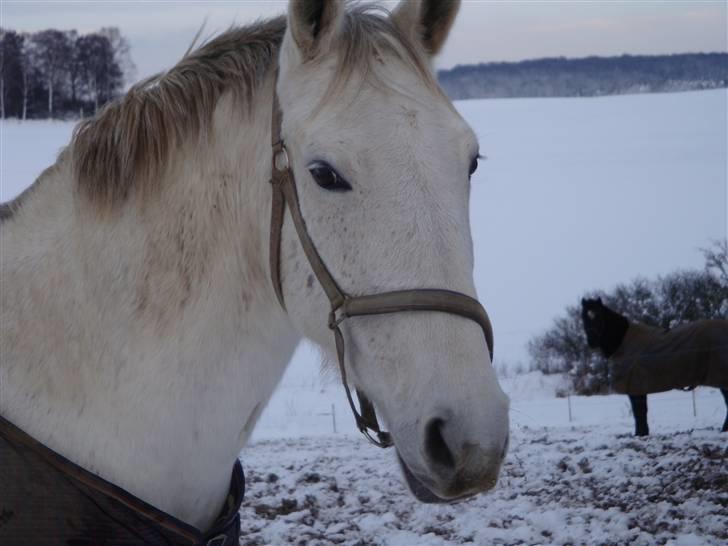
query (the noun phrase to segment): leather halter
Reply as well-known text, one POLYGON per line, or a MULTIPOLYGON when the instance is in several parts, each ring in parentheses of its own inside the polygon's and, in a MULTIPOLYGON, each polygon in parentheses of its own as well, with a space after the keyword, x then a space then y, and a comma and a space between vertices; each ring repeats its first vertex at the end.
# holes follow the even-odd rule
POLYGON ((340 372, 344 388, 359 430, 373 443, 381 448, 393 446, 391 435, 380 428, 373 405, 367 397, 357 390, 361 413, 357 409, 347 382, 344 338, 340 328, 341 323, 351 317, 417 311, 433 311, 453 314, 472 320, 480 325, 484 333, 491 359, 493 355, 493 335, 490 320, 483 306, 476 300, 462 293, 441 289, 417 289, 386 292, 372 295, 352 296, 342 290, 326 266, 309 235, 301 210, 288 152, 281 135, 282 115, 277 94, 274 89, 272 116, 272 204, 269 254, 271 278, 280 305, 285 309, 280 270, 280 251, 282 230, 286 206, 287 205, 301 245, 319 283, 328 297, 331 307, 327 324, 334 334, 340 372), (370 432, 376 433, 376 439, 370 432))

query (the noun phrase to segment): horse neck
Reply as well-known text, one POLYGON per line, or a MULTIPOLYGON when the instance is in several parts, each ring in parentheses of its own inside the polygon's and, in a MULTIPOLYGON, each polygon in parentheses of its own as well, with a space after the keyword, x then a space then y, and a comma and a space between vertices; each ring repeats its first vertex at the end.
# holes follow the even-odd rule
POLYGON ((630 326, 629 321, 622 315, 605 307, 604 310, 605 326, 605 330, 601 340, 600 347, 604 355, 608 358, 612 356, 620 347, 630 326))
POLYGON ((0 373, 3 385, 0 413, 50 448, 155 506, 203 529, 217 516, 227 493, 232 465, 283 372, 298 339, 276 301, 269 277, 267 248, 270 204, 270 108, 273 86, 271 77, 259 92, 250 114, 231 111, 233 100, 225 95, 218 104, 206 149, 184 153, 160 192, 137 207, 133 200, 101 215, 76 194, 70 167, 63 162, 54 169, 53 180, 41 180, 17 219, 3 227, 2 362, 0 373))

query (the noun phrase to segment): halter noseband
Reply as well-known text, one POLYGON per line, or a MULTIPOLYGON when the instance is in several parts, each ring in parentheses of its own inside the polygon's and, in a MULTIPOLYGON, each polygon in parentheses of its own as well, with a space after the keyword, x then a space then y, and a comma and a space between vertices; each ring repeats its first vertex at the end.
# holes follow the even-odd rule
POLYGON ((301 210, 296 188, 294 174, 291 168, 287 150, 281 136, 282 115, 276 91, 274 87, 272 119, 272 202, 269 259, 272 282, 280 305, 285 309, 280 272, 280 251, 282 230, 286 206, 287 205, 301 245, 319 283, 328 297, 331 307, 328 324, 334 335, 340 371, 344 388, 359 430, 374 444, 383 448, 393 446, 391 435, 380 428, 373 405, 367 397, 357 390, 361 413, 357 409, 347 382, 344 338, 339 325, 349 317, 416 311, 433 311, 453 314, 472 320, 480 325, 484 333, 491 359, 493 355, 493 336, 491 324, 485 309, 478 301, 462 293, 441 289, 418 289, 395 291, 363 296, 351 296, 341 289, 327 268, 310 237, 301 210))

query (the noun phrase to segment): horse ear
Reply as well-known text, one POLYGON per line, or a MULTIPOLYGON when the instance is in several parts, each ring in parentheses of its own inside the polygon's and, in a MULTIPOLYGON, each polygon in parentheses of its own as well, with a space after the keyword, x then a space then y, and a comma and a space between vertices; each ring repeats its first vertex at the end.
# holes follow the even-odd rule
POLYGON ((434 56, 438 54, 444 45, 460 8, 461 0, 402 0, 391 16, 400 29, 411 36, 415 41, 422 44, 429 55, 434 56))
POLYGON ((326 51, 337 33, 344 14, 344 3, 339 0, 290 0, 288 12, 288 26, 295 43, 305 60, 316 57, 319 52, 326 51))

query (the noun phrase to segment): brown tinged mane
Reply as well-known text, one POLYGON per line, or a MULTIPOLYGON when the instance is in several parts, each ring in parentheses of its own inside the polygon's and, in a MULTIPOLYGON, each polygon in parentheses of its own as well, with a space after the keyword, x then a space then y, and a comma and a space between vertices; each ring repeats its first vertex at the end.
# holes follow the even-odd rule
POLYGON ((237 99, 245 99, 250 105, 255 91, 278 52, 286 28, 285 17, 275 19, 247 27, 229 30, 188 54, 172 69, 136 84, 121 98, 104 107, 96 116, 79 124, 75 129, 71 145, 73 161, 80 191, 96 203, 111 206, 126 199, 133 186, 143 181, 146 186, 158 184, 171 153, 190 137, 204 138, 210 127, 210 120, 220 97, 229 88, 237 99))
MULTIPOLYGON (((134 85, 123 97, 107 105, 93 118, 83 121, 76 127, 69 150, 80 193, 104 209, 122 203, 140 185, 146 193, 158 190, 173 153, 192 138, 204 141, 210 130, 213 113, 222 94, 230 90, 235 101, 243 108, 251 108, 256 91, 276 59, 286 30, 286 17, 282 17, 227 31, 188 54, 172 69, 134 85)), ((337 70, 330 88, 324 96, 328 98, 348 81, 356 69, 369 76, 375 59, 380 59, 383 53, 392 54, 419 73, 426 85, 438 88, 423 50, 411 42, 382 9, 365 4, 355 4, 345 14, 338 51, 337 70)))

